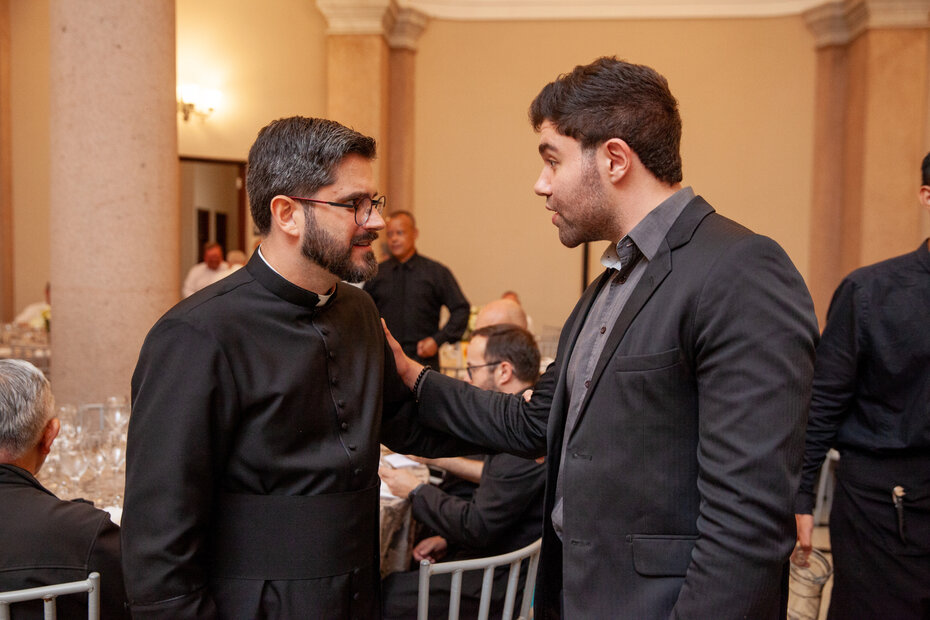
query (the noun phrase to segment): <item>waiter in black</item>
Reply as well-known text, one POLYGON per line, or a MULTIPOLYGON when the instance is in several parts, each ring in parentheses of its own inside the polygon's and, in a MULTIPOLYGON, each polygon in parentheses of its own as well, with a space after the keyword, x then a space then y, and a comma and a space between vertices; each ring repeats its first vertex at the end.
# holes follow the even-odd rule
MULTIPOLYGON (((828 448, 834 447, 842 454, 837 471, 837 485, 830 516, 830 540, 835 568, 829 618, 889 619, 904 620, 930 618, 930 332, 926 329, 930 310, 930 240, 925 240, 915 251, 851 272, 835 292, 817 353, 802 479, 796 506, 799 544, 809 552, 813 527, 814 482, 828 448)), ((923 159, 920 201, 930 211, 930 153, 923 159)))
POLYGON ((438 348, 444 343, 458 341, 466 329, 470 311, 470 305, 449 269, 438 262, 418 254, 415 245, 418 233, 413 215, 406 211, 397 211, 387 220, 386 235, 391 258, 379 264, 378 275, 364 284, 364 289, 372 296, 381 315, 407 355, 434 368, 439 368, 438 348), (451 314, 443 327, 439 328, 440 312, 444 305, 451 314))

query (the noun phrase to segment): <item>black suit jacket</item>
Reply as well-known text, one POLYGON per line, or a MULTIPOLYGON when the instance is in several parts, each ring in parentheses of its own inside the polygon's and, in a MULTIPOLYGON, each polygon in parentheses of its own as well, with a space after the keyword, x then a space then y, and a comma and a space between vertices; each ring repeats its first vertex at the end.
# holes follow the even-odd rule
POLYGON ((566 368, 578 333, 595 297, 608 278, 606 273, 587 289, 564 326, 555 361, 537 385, 532 401, 483 392, 430 372, 422 387, 420 415, 434 425, 491 448, 532 455, 548 451, 548 478, 542 558, 537 595, 537 618, 555 618, 563 604, 567 618, 784 618, 785 563, 795 538, 792 501, 798 482, 817 333, 812 301, 801 277, 780 246, 719 215, 699 196, 689 203, 646 268, 612 330, 595 370, 578 419, 561 460, 567 408, 566 368), (548 520, 555 502, 555 481, 561 468, 564 488, 564 532, 560 542, 548 520))
MULTIPOLYGON (((81 500, 63 501, 46 489, 28 472, 16 466, 0 464, 0 562, 0 592, 86 579, 89 573, 96 571, 101 574, 101 618, 129 617, 126 607, 120 561, 120 547, 119 530, 106 513, 81 500)), ((67 595, 57 599, 58 618, 87 617, 87 595, 67 595)), ((42 618, 42 600, 16 604, 11 607, 12 619, 42 618)))

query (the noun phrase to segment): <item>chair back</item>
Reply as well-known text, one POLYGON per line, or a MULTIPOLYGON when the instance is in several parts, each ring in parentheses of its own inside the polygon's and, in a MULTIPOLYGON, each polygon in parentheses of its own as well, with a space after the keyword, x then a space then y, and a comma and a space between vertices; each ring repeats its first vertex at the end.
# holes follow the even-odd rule
POLYGON ((100 614, 100 573, 92 572, 86 580, 37 587, 0 593, 0 620, 10 620, 10 604, 24 601, 40 599, 44 599, 44 620, 55 620, 57 616, 56 598, 59 596, 84 592, 88 592, 88 620, 99 620, 100 614))
POLYGON ((524 560, 528 560, 528 565, 520 610, 519 620, 528 620, 530 616, 537 570, 541 546, 541 538, 536 541, 521 549, 509 553, 488 557, 431 564, 428 560, 420 561, 418 595, 418 620, 428 620, 429 602, 429 584, 431 575, 452 573, 452 579, 448 620, 458 620, 461 597, 462 579, 464 572, 482 570, 483 574, 478 620, 487 620, 490 608, 494 572, 497 567, 510 565, 503 609, 502 620, 512 620, 521 566, 524 560))

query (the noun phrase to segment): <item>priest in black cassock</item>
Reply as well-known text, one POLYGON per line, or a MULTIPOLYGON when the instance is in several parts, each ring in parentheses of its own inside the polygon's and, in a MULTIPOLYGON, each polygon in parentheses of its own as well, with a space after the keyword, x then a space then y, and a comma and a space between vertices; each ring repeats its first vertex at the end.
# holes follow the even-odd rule
POLYGON ((145 340, 133 378, 126 493, 122 532, 125 580, 133 614, 136 618, 373 618, 379 616, 379 441, 398 451, 435 455, 453 451, 454 440, 410 424, 415 412, 411 393, 397 378, 393 358, 388 352, 375 305, 364 291, 340 282, 370 279, 378 267, 370 245, 384 222, 372 175, 375 141, 332 121, 296 117, 275 121, 261 131, 249 154, 248 191, 253 219, 265 240, 245 268, 183 300, 158 321, 145 340))

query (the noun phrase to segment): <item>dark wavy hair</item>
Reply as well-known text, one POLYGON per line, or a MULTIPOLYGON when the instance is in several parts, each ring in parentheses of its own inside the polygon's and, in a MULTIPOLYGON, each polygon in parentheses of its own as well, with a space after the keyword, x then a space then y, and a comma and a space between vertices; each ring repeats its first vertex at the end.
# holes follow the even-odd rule
POLYGON ((671 93, 666 79, 650 67, 628 63, 613 57, 602 57, 587 65, 577 67, 571 72, 546 85, 530 105, 529 114, 534 129, 539 130, 544 121, 552 123, 559 133, 579 141, 586 151, 612 138, 620 138, 628 144, 649 171, 658 179, 669 184, 680 182, 682 178, 680 143, 682 127, 677 101, 671 93))
POLYGON ((922 170, 922 185, 930 185, 930 153, 928 153, 922 161, 921 172, 922 170))
POLYGON ((331 120, 296 116, 275 120, 261 130, 250 150, 248 159, 247 190, 252 217, 260 233, 267 235, 271 225, 270 202, 277 195, 297 195, 311 197, 321 188, 334 182, 335 170, 344 157, 354 153, 373 160, 377 154, 375 140, 331 120))

